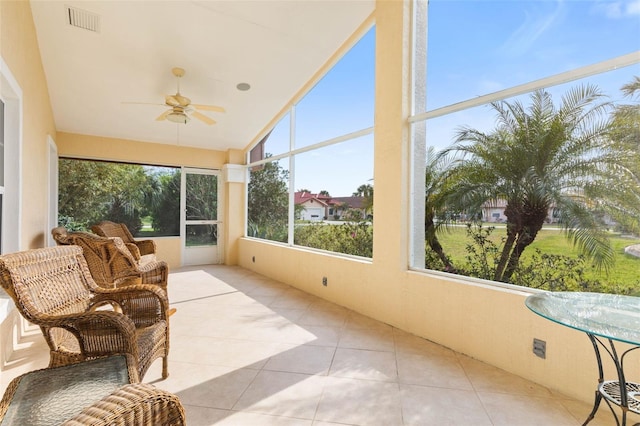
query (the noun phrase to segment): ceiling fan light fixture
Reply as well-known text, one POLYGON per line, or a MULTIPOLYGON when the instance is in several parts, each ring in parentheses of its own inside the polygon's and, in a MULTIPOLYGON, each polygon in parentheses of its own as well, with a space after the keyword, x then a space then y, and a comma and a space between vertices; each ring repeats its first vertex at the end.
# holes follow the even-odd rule
POLYGON ((166 117, 166 119, 172 122, 173 122, 181 124, 186 124, 189 120, 189 118, 185 113, 181 112, 174 112, 176 111, 169 113, 166 117))

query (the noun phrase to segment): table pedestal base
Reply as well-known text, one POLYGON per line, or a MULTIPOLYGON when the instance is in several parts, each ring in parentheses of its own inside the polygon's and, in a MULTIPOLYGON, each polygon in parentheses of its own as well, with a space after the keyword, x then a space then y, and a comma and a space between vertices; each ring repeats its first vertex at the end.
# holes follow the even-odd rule
MULTIPOLYGON (((593 345, 598 365, 599 377, 599 383, 595 398, 593 409, 583 425, 587 425, 595 416, 601 402, 604 398, 616 421, 616 426, 626 426, 627 414, 630 411, 640 415, 640 384, 626 381, 624 373, 624 357, 630 352, 640 347, 634 347, 626 351, 619 357, 612 340, 607 338, 608 346, 593 334, 587 333, 593 345), (600 346, 608 353, 615 366, 618 377, 618 381, 605 381, 604 377, 600 346), (621 419, 616 413, 614 406, 620 407, 621 412, 621 419)), ((638 422, 636 426, 640 425, 638 422)))

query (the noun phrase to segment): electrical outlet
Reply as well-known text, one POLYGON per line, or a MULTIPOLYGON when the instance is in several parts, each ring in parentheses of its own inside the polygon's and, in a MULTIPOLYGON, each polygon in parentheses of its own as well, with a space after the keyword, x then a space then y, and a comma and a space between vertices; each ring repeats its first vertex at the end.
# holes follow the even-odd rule
POLYGON ((323 277, 322 280, 322 284, 323 286, 327 286, 328 284, 328 282, 327 277, 323 277))
POLYGON ((537 356, 541 358, 546 359, 546 342, 542 340, 534 338, 533 341, 533 353, 537 356))

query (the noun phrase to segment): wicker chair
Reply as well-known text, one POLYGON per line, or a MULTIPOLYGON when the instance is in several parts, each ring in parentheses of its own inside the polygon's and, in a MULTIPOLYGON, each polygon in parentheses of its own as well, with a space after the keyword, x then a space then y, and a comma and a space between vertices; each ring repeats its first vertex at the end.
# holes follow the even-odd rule
POLYGON ((135 240, 128 228, 124 223, 115 223, 111 221, 103 221, 92 226, 91 229, 95 234, 105 237, 120 237, 130 250, 132 254, 136 259, 140 260, 142 256, 151 255, 155 256, 156 250, 156 246, 154 240, 135 240))
POLYGON ((68 232, 63 226, 52 229, 52 236, 58 245, 77 245, 83 248, 85 258, 92 276, 99 286, 107 288, 119 287, 132 284, 152 284, 160 286, 163 290, 167 291, 168 265, 163 261, 152 261, 142 264, 137 261, 132 255, 121 239, 117 237, 108 238, 82 231, 68 232))
POLYGON ((168 377, 169 328, 167 294, 155 285, 134 285, 113 289, 106 289, 97 285, 91 276, 81 248, 76 246, 58 246, 9 254, 0 256, 0 284, 12 298, 18 310, 25 319, 39 326, 50 349, 50 367, 61 366, 118 353, 130 355, 137 363, 137 370, 141 380, 154 359, 163 358, 162 378, 168 377), (106 310, 110 306, 114 309, 106 310))

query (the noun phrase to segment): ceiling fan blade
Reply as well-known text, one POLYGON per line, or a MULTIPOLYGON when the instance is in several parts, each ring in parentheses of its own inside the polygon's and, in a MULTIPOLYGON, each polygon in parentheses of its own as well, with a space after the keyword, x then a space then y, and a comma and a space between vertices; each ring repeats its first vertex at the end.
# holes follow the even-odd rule
POLYGON ((156 118, 156 121, 160 121, 165 120, 168 115, 172 112, 172 110, 168 110, 166 111, 156 118))
POLYGON ((226 112, 224 108, 219 106, 210 105, 194 104, 189 105, 197 109, 207 111, 219 112, 223 113, 226 112))
POLYGON ((178 103, 180 107, 186 107, 190 105, 191 104, 191 100, 190 99, 186 97, 181 95, 180 93, 176 93, 173 97, 178 103))
POLYGON ((216 123, 216 121, 208 117, 207 116, 196 111, 193 111, 191 114, 193 117, 198 119, 209 125, 212 125, 216 123))
POLYGON ((177 98, 173 95, 166 95, 165 98, 165 104, 173 107, 178 106, 180 106, 180 103, 177 98))

